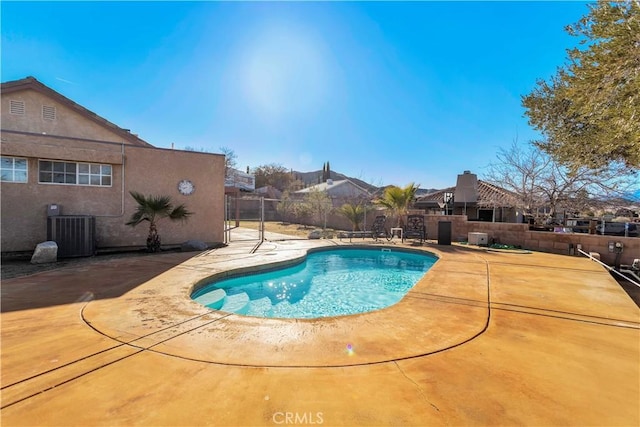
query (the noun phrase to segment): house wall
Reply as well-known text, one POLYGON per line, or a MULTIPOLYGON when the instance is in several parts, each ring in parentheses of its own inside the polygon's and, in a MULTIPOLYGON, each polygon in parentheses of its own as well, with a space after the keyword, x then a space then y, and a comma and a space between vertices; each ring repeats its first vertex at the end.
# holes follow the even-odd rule
POLYGON ((87 142, 83 148, 75 150, 72 146, 65 146, 66 139, 43 138, 35 136, 30 138, 24 135, 10 135, 3 133, 2 155, 27 158, 28 166, 28 181, 24 183, 2 182, 1 205, 1 243, 2 252, 26 251, 33 250, 38 243, 46 240, 47 207, 51 204, 59 204, 63 215, 117 215, 122 213, 121 206, 123 145, 102 144, 87 142), (71 161, 85 161, 112 165, 112 187, 106 187, 57 184, 39 184, 38 179, 38 167, 39 159, 47 159, 71 161))
POLYGON ((1 182, 1 252, 32 251, 38 243, 46 240, 47 207, 51 204, 59 204, 62 215, 91 215, 96 217, 96 235, 98 248, 126 246, 145 246, 147 233, 146 222, 133 229, 125 224, 135 210, 136 204, 129 192, 170 196, 175 204, 185 203, 194 214, 186 223, 173 223, 162 219, 158 226, 163 244, 177 244, 189 239, 197 239, 212 243, 223 241, 224 189, 224 155, 216 154, 160 149, 149 146, 135 145, 118 134, 36 91, 25 90, 2 94, 2 142, 0 149, 3 156, 21 157, 28 159, 28 183, 1 182), (109 164, 112 168, 112 186, 89 186, 65 184, 39 183, 38 170, 39 160, 50 160, 109 164), (181 179, 190 179, 195 185, 196 190, 192 195, 182 196, 176 186, 181 179), (9 114, 9 99, 25 100, 25 116, 9 114), (53 122, 42 119, 42 105, 55 106, 57 118, 53 122))
POLYGON ((367 194, 361 189, 357 187, 348 181, 339 185, 331 186, 327 186, 327 193, 331 198, 342 199, 356 199, 367 194))
POLYGON ((186 223, 173 223, 165 219, 158 224, 163 244, 177 244, 189 239, 197 239, 209 242, 219 242, 223 241, 224 165, 224 156, 212 154, 150 148, 127 145, 110 145, 86 142, 86 146, 77 150, 65 145, 66 139, 56 140, 51 139, 38 157, 37 143, 25 144, 24 150, 16 149, 15 144, 2 144, 2 155, 28 158, 28 183, 3 182, 1 197, 2 232, 1 236, 2 252, 25 251, 33 250, 36 244, 46 240, 47 205, 58 204, 63 215, 91 215, 96 217, 97 248, 124 246, 144 246, 146 239, 145 222, 134 229, 124 225, 135 210, 136 203, 128 192, 135 191, 145 194, 170 195, 175 204, 185 204, 194 214, 186 223), (112 187, 105 187, 38 183, 38 159, 52 159, 86 161, 112 164, 112 187), (195 185, 196 191, 190 196, 181 195, 176 188, 181 179, 190 179, 195 185), (50 155, 53 142, 60 144, 60 153, 54 156, 50 155), (88 147, 100 147, 94 151, 88 147))
POLYGON ((367 192, 349 181, 345 182, 336 182, 330 185, 326 183, 318 186, 311 187, 291 193, 294 198, 303 198, 307 196, 312 188, 318 188, 326 193, 332 200, 336 200, 343 203, 369 196, 367 192))
MULTIPOLYGON (((496 222, 510 222, 512 223, 521 222, 522 218, 514 208, 506 207, 507 208, 500 207, 496 207, 494 211, 495 219, 496 222)), ((466 207, 456 205, 451 211, 455 215, 465 215, 469 218, 474 219, 478 219, 480 216, 480 211, 492 211, 493 209, 489 207, 479 207, 472 205, 466 207)))
POLYGON ((166 219, 162 220, 158 223, 158 230, 164 244, 178 244, 190 239, 196 239, 211 243, 223 241, 224 201, 224 156, 220 155, 195 152, 128 146, 125 150, 124 216, 107 217, 97 217, 97 232, 100 237, 99 246, 132 246, 145 244, 148 229, 145 222, 134 228, 124 225, 135 211, 137 204, 128 192, 133 191, 148 195, 169 195, 175 205, 183 204, 194 214, 185 222, 172 222, 166 219), (181 195, 177 187, 179 180, 188 179, 195 185, 195 191, 190 195, 181 195))

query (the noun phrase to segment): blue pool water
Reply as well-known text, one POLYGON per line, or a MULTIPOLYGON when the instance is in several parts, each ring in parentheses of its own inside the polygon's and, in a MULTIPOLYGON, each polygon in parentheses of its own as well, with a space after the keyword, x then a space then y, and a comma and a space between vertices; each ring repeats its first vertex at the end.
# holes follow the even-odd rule
POLYGON ((246 315, 277 318, 319 318, 367 312, 387 307, 396 303, 409 291, 437 260, 435 255, 410 252, 383 250, 379 249, 334 249, 310 253, 304 262, 291 267, 212 282, 191 294, 194 300, 210 308, 246 315))

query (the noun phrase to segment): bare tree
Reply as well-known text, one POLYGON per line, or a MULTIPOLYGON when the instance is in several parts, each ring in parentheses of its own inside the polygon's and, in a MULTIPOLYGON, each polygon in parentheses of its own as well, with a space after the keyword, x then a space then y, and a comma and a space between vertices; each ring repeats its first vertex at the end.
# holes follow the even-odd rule
POLYGON ((553 219, 559 211, 582 212, 588 210, 593 203, 603 199, 618 197, 631 189, 638 175, 622 166, 610 165, 596 169, 584 167, 570 169, 554 161, 552 157, 537 148, 533 144, 519 145, 516 139, 508 149, 498 149, 496 162, 490 164, 484 178, 489 182, 517 194, 517 207, 526 215, 534 216, 539 221, 553 219))
POLYGON ((306 201, 302 201, 294 204, 293 209, 295 215, 299 222, 306 227, 309 218, 311 217, 312 213, 310 205, 306 201))
POLYGON ((333 207, 332 201, 326 192, 322 191, 312 188, 309 192, 305 197, 305 201, 310 207, 311 211, 315 218, 318 222, 323 224, 323 229, 326 228, 326 216, 332 211, 333 207))
POLYGON ((280 200, 277 205, 276 209, 278 213, 280 213, 283 224, 288 222, 290 214, 294 212, 294 203, 290 196, 289 191, 285 190, 282 194, 280 200))
POLYGON ((236 168, 237 162, 237 156, 231 148, 227 147, 220 147, 220 152, 225 155, 225 177, 229 179, 231 170, 236 168))
POLYGON ((288 189, 290 184, 293 180, 292 174, 288 170, 288 169, 281 165, 276 163, 269 164, 263 165, 254 168, 252 171, 255 176, 256 187, 258 188, 263 186, 270 185, 281 191, 288 189))

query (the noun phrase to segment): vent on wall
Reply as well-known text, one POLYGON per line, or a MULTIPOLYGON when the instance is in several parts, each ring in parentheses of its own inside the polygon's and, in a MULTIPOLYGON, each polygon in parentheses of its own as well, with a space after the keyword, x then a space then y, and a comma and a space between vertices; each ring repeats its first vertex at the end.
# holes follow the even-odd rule
POLYGON ((43 105, 42 108, 42 115, 43 119, 48 120, 56 120, 56 107, 43 105))
POLYGON ((24 115, 25 113, 25 105, 24 101, 14 100, 10 100, 10 114, 20 115, 24 115))
POLYGON ((58 244, 58 257, 72 257, 91 256, 95 255, 96 250, 95 237, 95 217, 91 216, 49 216, 47 219, 47 240, 54 241, 58 244))

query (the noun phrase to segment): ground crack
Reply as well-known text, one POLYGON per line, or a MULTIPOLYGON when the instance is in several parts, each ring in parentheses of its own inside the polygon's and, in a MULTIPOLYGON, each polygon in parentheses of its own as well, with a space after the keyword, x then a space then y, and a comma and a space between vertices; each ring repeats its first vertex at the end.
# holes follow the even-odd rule
POLYGON ((402 375, 415 386, 418 390, 424 401, 434 408, 440 413, 440 409, 428 399, 428 398, 421 386, 406 374, 402 369, 397 362, 398 361, 393 362, 402 375))

